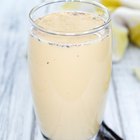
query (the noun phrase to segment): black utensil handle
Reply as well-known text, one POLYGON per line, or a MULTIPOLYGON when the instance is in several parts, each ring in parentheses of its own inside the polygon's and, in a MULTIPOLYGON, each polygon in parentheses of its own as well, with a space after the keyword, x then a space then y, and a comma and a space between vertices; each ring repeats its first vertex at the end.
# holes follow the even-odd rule
POLYGON ((96 140, 124 140, 119 136, 112 130, 108 127, 104 121, 103 121, 101 125, 100 129, 97 136, 96 140))

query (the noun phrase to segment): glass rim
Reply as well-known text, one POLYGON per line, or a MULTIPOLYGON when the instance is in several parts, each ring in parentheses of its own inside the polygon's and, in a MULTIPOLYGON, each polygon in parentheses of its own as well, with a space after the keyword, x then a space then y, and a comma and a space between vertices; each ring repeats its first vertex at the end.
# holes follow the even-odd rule
POLYGON ((53 35, 66 36, 78 36, 90 34, 93 34, 102 30, 106 27, 107 27, 111 20, 110 13, 108 9, 103 5, 97 2, 92 0, 93 1, 88 2, 90 1, 85 1, 85 0, 83 1, 79 0, 73 1, 57 0, 56 1, 50 2, 43 2, 43 3, 36 5, 38 6, 33 7, 29 13, 29 20, 32 25, 33 26, 42 32, 53 35), (90 4, 98 7, 102 9, 107 15, 107 20, 101 25, 92 29, 78 33, 68 33, 53 31, 45 29, 37 24, 36 22, 35 24, 35 21, 32 16, 36 11, 45 6, 52 4, 58 3, 60 2, 77 2, 90 4))

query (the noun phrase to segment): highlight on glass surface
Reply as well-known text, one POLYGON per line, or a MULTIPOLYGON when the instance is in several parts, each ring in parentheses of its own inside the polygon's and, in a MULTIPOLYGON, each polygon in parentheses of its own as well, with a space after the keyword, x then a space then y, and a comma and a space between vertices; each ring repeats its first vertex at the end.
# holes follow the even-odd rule
POLYGON ((61 1, 57 0, 43 3, 32 9, 29 15, 31 23, 28 52, 29 60, 29 65, 30 75, 35 112, 44 138, 54 140, 86 140, 95 139, 101 123, 102 123, 105 105, 110 78, 112 61, 111 57, 112 53, 111 47, 112 37, 111 39, 110 17, 107 9, 102 5, 94 1, 88 0, 66 1, 61 1))

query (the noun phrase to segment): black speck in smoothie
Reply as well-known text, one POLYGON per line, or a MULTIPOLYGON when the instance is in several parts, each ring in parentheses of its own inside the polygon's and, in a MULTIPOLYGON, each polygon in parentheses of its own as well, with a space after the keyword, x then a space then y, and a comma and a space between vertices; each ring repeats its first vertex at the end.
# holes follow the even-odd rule
POLYGON ((109 37, 109 34, 107 34, 106 37, 109 37))
POLYGON ((38 37, 38 41, 41 42, 41 41, 38 37))
POLYGON ((76 57, 79 58, 79 55, 77 53, 76 57))
POLYGON ((85 15, 85 13, 84 12, 80 12, 77 14, 81 15, 85 15))
POLYGON ((96 17, 92 17, 93 20, 96 20, 96 17))
POLYGON ((48 42, 49 45, 54 45, 54 43, 48 42))
POLYGON ((71 13, 75 16, 77 16, 79 14, 76 12, 71 13))
POLYGON ((47 65, 48 64, 51 62, 47 61, 47 65))

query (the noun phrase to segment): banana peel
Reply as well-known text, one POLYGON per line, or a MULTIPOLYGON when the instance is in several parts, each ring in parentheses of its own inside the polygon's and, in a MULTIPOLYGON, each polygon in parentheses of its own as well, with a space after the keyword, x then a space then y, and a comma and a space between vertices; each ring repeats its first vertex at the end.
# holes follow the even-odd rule
POLYGON ((120 0, 100 0, 99 2, 106 6, 109 10, 113 12, 113 11, 122 5, 120 0))
POLYGON ((113 55, 113 61, 115 62, 120 61, 123 57, 128 46, 129 41, 128 38, 128 32, 127 28, 126 28, 122 26, 117 25, 116 23, 112 22, 113 39, 113 49, 112 47, 113 55))
POLYGON ((131 42, 137 46, 138 47, 140 47, 140 24, 139 24, 135 26, 130 29, 130 38, 131 42))
POLYGON ((132 70, 134 71, 133 72, 136 78, 140 81, 140 68, 136 68, 132 70))

